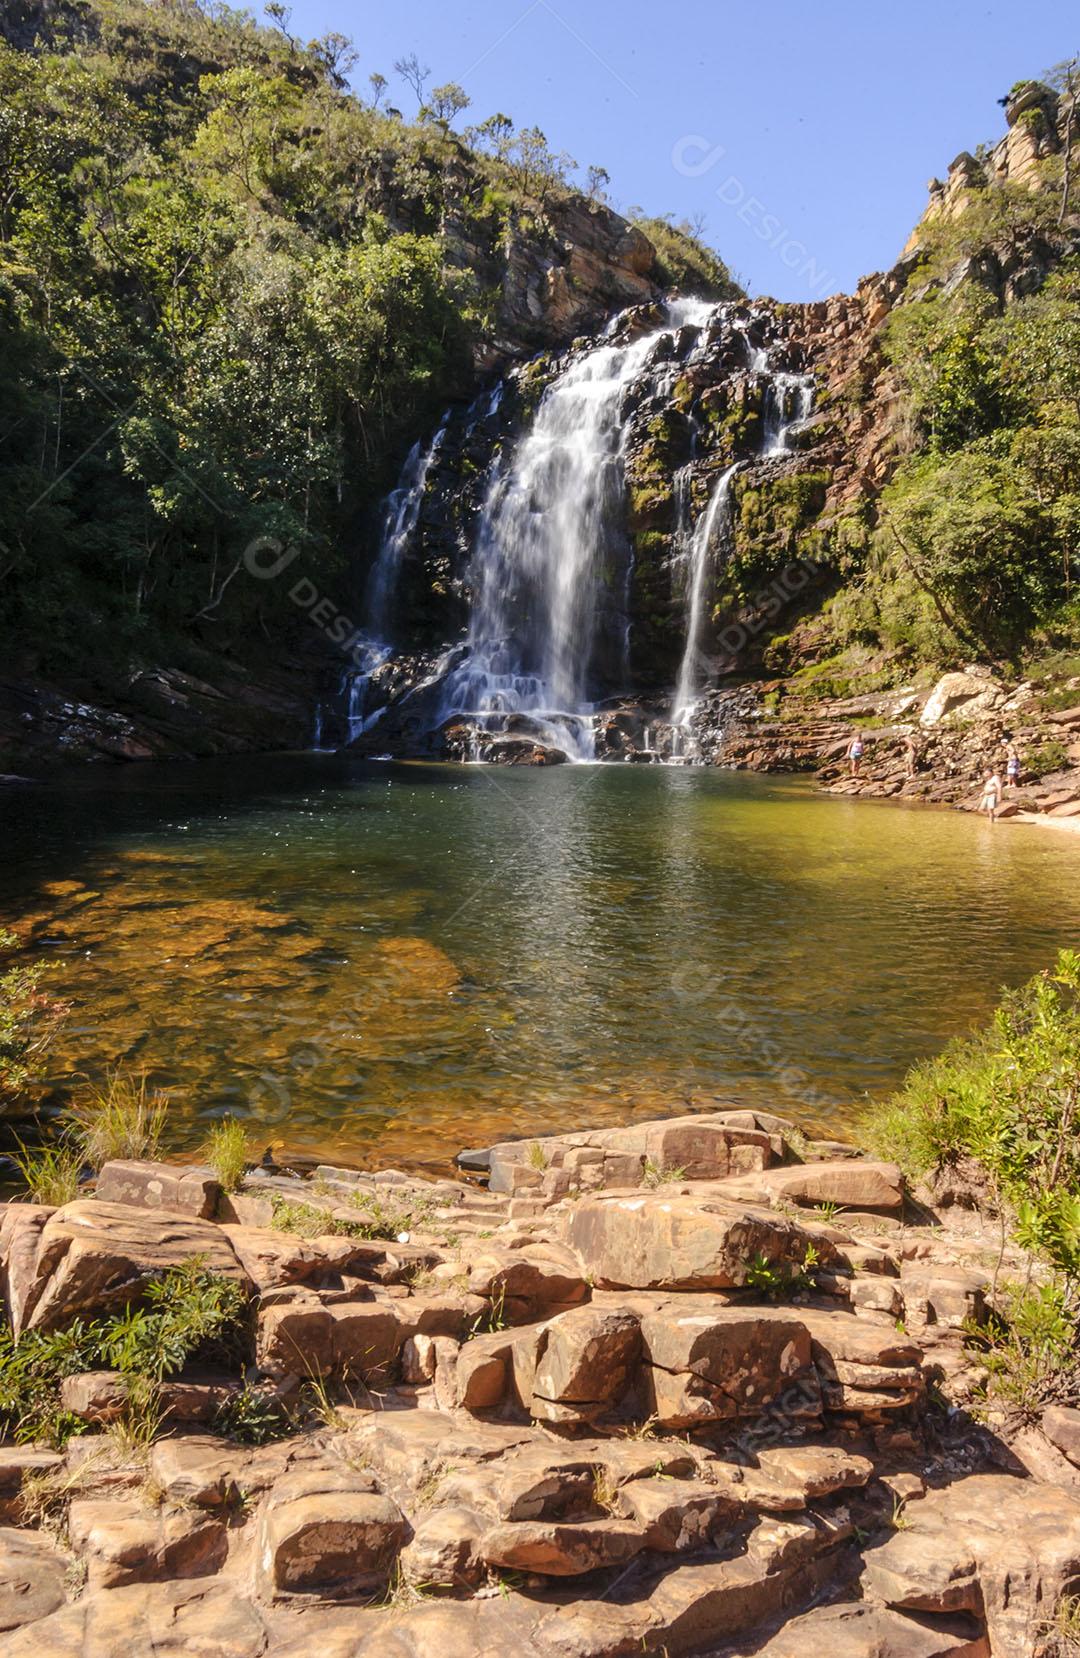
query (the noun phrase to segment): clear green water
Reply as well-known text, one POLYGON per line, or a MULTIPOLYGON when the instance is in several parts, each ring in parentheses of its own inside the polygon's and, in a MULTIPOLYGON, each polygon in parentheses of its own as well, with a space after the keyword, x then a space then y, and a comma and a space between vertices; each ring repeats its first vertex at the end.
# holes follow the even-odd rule
POLYGON ((251 1118, 256 1140, 364 1161, 439 1164, 465 1144, 665 1111, 710 1098, 763 1104, 822 1127, 844 1128, 866 1095, 888 1092, 910 1064, 988 1013, 1003 982, 1017 983, 1080 937, 1080 840, 951 813, 830 799, 803 782, 700 770, 600 766, 539 771, 368 764, 315 755, 83 774, 70 784, 7 792, 0 911, 58 965, 54 985, 77 1003, 52 1061, 54 1102, 73 1071, 94 1073, 117 1061, 144 1067, 173 1090, 171 1123, 177 1149, 191 1150, 213 1116, 228 1111, 251 1118))

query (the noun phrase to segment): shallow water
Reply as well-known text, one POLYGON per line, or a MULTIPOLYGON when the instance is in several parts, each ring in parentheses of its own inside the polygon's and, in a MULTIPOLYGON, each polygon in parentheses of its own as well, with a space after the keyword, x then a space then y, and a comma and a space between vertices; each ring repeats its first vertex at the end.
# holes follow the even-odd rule
POLYGON ((8 853, 0 879, 0 913, 58 965, 51 985, 77 1004, 51 1060, 54 1103, 75 1070, 92 1074, 123 1060, 172 1088, 171 1131, 176 1149, 191 1150, 217 1114, 249 1117, 255 1142, 373 1163, 440 1164, 464 1144, 661 1113, 715 1098, 762 1105, 841 1131, 866 1097, 890 1091, 909 1064, 989 1013, 1002 982, 1018 983, 1080 936, 1080 847, 1073 838, 926 809, 831 799, 804 782, 703 770, 609 766, 542 770, 366 764, 327 754, 87 772, 68 783, 8 792, 0 803, 8 853))

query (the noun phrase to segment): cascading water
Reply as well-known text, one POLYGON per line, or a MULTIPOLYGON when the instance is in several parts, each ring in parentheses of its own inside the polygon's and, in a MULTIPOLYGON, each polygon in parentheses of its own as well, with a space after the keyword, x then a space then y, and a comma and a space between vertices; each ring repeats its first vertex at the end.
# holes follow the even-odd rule
MULTIPOLYGON (((737 461, 722 472, 689 540, 687 556, 687 615, 686 636, 673 705, 672 720, 678 746, 678 732, 689 731, 707 672, 702 673, 705 596, 716 545, 725 546, 731 529, 731 491, 735 476, 748 461, 737 461)), ((751 355, 750 373, 766 377, 763 399, 762 445, 758 458, 766 459, 787 453, 791 431, 811 413, 814 385, 812 375, 769 371, 767 350, 760 348, 751 355)))
MULTIPOLYGON (((445 680, 442 717, 460 716, 487 730, 505 728, 507 715, 527 715, 533 733, 579 759, 592 758, 592 670, 602 604, 607 592, 604 564, 628 566, 630 554, 622 529, 624 498, 623 482, 624 400, 629 389, 646 377, 659 343, 686 325, 703 328, 717 308, 703 301, 672 300, 664 326, 626 343, 604 343, 577 357, 545 390, 535 419, 503 469, 495 466, 480 517, 471 563, 472 605, 466 656, 445 680)), ((670 377, 670 365, 664 364, 655 378, 670 377)))
POLYGON ((402 559, 417 526, 423 502, 428 475, 444 440, 449 416, 447 412, 427 447, 417 442, 409 452, 394 490, 389 493, 384 506, 378 551, 369 575, 365 600, 365 635, 353 648, 361 656, 357 666, 344 670, 339 693, 343 713, 347 744, 354 741, 380 720, 385 708, 368 709, 372 675, 392 654, 391 634, 394 601, 402 559))

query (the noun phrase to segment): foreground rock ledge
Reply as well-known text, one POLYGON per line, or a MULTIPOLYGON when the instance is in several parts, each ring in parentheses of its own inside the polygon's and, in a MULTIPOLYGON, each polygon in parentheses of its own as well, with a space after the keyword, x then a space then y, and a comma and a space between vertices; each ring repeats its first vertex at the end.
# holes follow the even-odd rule
POLYGON ((470 1152, 488 1186, 323 1167, 309 1183, 257 1171, 229 1198, 208 1171, 137 1163, 107 1166, 94 1194, 55 1212, 22 1203, 0 1209, 0 1271, 7 1317, 16 1332, 48 1332, 137 1303, 157 1276, 192 1256, 241 1285, 251 1307, 246 1365, 195 1367, 164 1385, 157 1441, 140 1453, 114 1427, 132 1414, 124 1376, 107 1370, 66 1377, 62 1403, 88 1430, 65 1447, 0 1444, 0 1652, 77 1658, 173 1654, 350 1658, 610 1657, 637 1652, 767 1658, 1028 1658, 1052 1651, 1054 1620, 1080 1580, 1080 1427, 1060 1408, 1027 1448, 1005 1446, 963 1413, 972 1372, 962 1327, 988 1310, 987 1241, 971 1216, 961 1231, 906 1203, 899 1172, 834 1145, 814 1145, 772 1114, 731 1109, 470 1152), (215 1430, 250 1392, 296 1421, 287 1436, 254 1445, 215 1430), (930 1381, 955 1405, 949 1414, 928 1406, 930 1381), (284 1229, 301 1212, 304 1236, 284 1229))

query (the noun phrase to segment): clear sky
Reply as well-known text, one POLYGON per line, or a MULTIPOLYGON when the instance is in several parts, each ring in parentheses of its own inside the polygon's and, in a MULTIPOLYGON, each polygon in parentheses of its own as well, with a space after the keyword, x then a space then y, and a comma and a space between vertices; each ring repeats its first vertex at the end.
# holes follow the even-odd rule
POLYGON ((394 103, 411 116, 416 100, 394 75, 393 61, 414 52, 432 69, 432 83, 459 81, 473 100, 466 122, 503 110, 520 126, 539 124, 553 147, 608 170, 612 205, 703 220, 703 233, 751 291, 799 301, 852 287, 860 274, 891 265, 926 202, 926 180, 943 173, 956 153, 1002 136, 1005 120, 995 101, 1018 79, 1036 75, 1080 49, 1080 12, 1064 0, 906 0, 898 6, 877 0, 772 0, 768 6, 712 0, 401 0, 364 5, 353 0, 292 0, 292 32, 306 39, 333 29, 351 36, 361 56, 352 80, 362 91, 372 70, 388 76, 394 103))

